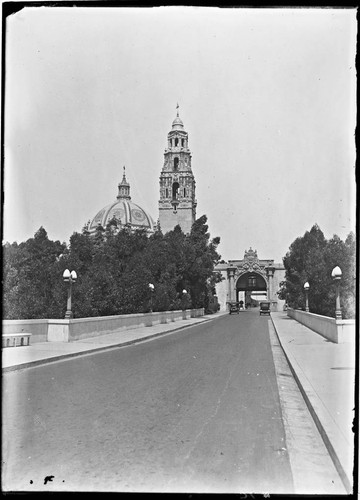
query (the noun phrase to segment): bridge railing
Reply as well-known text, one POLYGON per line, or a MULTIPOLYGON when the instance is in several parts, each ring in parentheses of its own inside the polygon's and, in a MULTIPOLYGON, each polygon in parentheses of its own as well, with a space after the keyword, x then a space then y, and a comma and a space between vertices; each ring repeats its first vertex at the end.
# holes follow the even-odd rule
POLYGON ((3 335, 15 334, 23 332, 31 333, 31 343, 44 342, 68 342, 105 335, 117 331, 121 331, 158 324, 163 324, 184 319, 199 317, 204 315, 204 308, 193 309, 170 311, 121 315, 115 316, 93 317, 89 318, 67 319, 11 320, 3 320, 2 325, 3 331, 3 335))
POLYGON ((287 315, 307 327, 334 343, 353 342, 355 339, 355 320, 351 320, 337 319, 312 313, 290 308, 287 308, 287 315))

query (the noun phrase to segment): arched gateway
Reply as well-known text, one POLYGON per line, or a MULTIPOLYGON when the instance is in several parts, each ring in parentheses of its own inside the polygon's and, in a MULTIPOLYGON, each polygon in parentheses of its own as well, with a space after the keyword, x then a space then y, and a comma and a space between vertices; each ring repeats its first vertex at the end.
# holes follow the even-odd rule
POLYGON ((267 299, 271 301, 271 309, 274 311, 283 309, 284 301, 279 299, 277 294, 281 282, 285 277, 285 270, 282 264, 277 264, 272 260, 260 260, 257 255, 257 252, 251 248, 245 252, 243 260, 232 260, 227 263, 219 264, 215 270, 220 272, 224 280, 217 284, 216 290, 220 306, 220 310, 226 310, 229 302, 231 302, 243 300, 245 305, 251 305, 262 299, 267 299))

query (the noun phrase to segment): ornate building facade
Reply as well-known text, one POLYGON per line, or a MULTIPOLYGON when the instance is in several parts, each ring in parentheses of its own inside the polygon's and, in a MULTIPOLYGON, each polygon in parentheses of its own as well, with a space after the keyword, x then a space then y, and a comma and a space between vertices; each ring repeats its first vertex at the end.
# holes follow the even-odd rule
POLYGON ((164 154, 164 162, 160 176, 159 220, 161 230, 164 234, 173 229, 178 223, 184 233, 189 233, 196 217, 195 181, 191 166, 191 153, 188 144, 188 135, 180 118, 177 105, 177 115, 172 124, 172 128, 167 137, 167 147, 164 154))
POLYGON ((229 302, 239 301, 242 296, 244 303, 249 306, 255 297, 265 297, 272 302, 271 308, 273 311, 282 310, 285 302, 279 299, 277 294, 279 290, 280 284, 285 278, 285 269, 283 265, 274 263, 274 260, 261 260, 258 258, 257 251, 250 249, 246 251, 242 260, 231 260, 227 263, 219 264, 215 270, 220 272, 224 280, 217 284, 216 290, 221 310, 226 310, 229 302))

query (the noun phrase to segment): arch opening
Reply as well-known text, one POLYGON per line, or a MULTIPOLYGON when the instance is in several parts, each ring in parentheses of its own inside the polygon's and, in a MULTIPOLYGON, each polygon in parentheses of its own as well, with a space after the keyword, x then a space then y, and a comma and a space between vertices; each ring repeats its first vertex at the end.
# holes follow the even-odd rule
POLYGON ((268 295, 268 288, 267 283, 264 277, 260 274, 256 272, 252 271, 243 274, 239 277, 236 283, 236 301, 240 302, 243 301, 245 307, 256 307, 261 300, 266 300, 268 295))
POLYGON ((172 199, 177 199, 178 197, 179 184, 178 182, 174 182, 172 186, 172 199))

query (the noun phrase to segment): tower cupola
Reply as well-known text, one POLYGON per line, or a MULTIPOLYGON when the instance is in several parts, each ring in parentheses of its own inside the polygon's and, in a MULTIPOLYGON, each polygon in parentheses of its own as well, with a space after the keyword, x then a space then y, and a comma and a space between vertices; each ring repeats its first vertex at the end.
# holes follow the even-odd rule
POLYGON ((125 169, 125 165, 123 168, 123 176, 122 180, 118 185, 118 192, 117 199, 126 199, 130 200, 131 199, 130 192, 130 185, 127 181, 126 178, 125 169))
POLYGON ((184 127, 183 123, 179 116, 178 105, 177 106, 177 115, 176 117, 172 123, 172 130, 182 130, 184 127))

